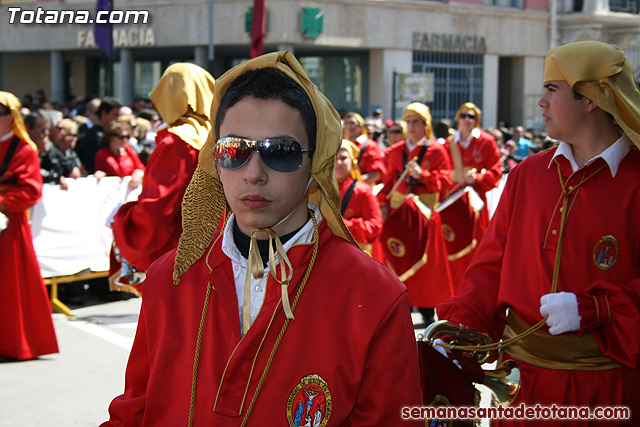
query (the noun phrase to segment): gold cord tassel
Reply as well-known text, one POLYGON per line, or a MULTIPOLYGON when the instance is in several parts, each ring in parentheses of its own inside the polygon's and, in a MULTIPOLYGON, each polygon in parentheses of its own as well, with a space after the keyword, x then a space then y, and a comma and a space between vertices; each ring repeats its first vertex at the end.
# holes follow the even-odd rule
POLYGON ((250 287, 251 275, 255 278, 262 278, 264 274, 264 268, 257 243, 257 232, 266 232, 269 242, 269 262, 270 274, 281 286, 281 299, 286 318, 291 320, 294 319, 288 296, 288 286, 293 275, 293 269, 279 238, 273 230, 267 228, 254 231, 251 236, 248 258, 248 267, 244 285, 243 324, 243 335, 246 334, 250 326, 250 287), (274 250, 273 248, 275 242, 276 252, 280 260, 280 280, 278 277, 274 250))

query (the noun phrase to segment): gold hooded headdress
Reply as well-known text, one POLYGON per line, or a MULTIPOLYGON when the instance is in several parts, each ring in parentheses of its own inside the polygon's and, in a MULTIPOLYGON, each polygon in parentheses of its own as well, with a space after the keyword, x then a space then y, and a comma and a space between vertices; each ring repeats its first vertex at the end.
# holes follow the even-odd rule
POLYGON ((433 133, 432 118, 429 107, 422 103, 418 102, 413 102, 408 105, 405 109, 402 116, 402 120, 406 122, 406 118, 412 115, 417 115, 422 118, 425 123, 425 134, 428 139, 435 139, 435 135, 433 133))
POLYGON ((334 170, 336 154, 340 147, 342 139, 342 129, 338 114, 329 101, 310 80, 292 53, 286 51, 266 54, 243 63, 229 70, 217 80, 211 111, 211 130, 207 140, 199 155, 199 164, 187 189, 182 203, 183 217, 183 232, 180 238, 175 261, 173 277, 174 283, 178 283, 180 278, 202 255, 211 242, 213 235, 219 224, 227 204, 217 171, 213 150, 217 140, 215 133, 215 118, 221 100, 233 81, 241 75, 251 70, 270 67, 280 70, 302 87, 308 96, 315 111, 317 123, 316 145, 312 161, 311 177, 318 186, 309 196, 309 201, 318 204, 323 217, 336 235, 340 236, 356 244, 343 222, 339 212, 340 196, 334 170))
POLYGON ((15 95, 9 92, 4 91, 0 91, 0 104, 1 104, 10 109, 13 119, 13 130, 15 135, 24 140, 37 152, 37 147, 30 137, 27 131, 20 111, 21 103, 15 95))
POLYGON ((168 131, 178 136, 187 143, 199 151, 203 146, 211 129, 210 110, 214 94, 215 80, 207 71, 196 65, 189 63, 176 63, 168 67, 159 81, 149 95, 154 108, 169 126, 168 131))
POLYGON ((636 147, 640 149, 640 93, 635 82, 633 69, 622 50, 615 46, 600 42, 592 41, 580 41, 553 48, 546 54, 544 81, 566 81, 577 92, 591 100, 599 107, 613 116, 616 122, 636 147))

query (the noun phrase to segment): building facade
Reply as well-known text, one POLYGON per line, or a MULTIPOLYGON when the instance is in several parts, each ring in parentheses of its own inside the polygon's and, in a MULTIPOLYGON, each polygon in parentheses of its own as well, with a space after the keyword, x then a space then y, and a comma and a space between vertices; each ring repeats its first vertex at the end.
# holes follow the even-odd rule
MULTIPOLYGON (((537 128, 543 127, 537 101, 542 92, 544 56, 550 46, 583 39, 595 39, 617 44, 628 52, 638 70, 640 63, 640 29, 636 4, 627 0, 467 0, 463 1, 343 0, 312 1, 267 0, 265 51, 290 50, 298 57, 309 75, 337 108, 369 115, 374 106, 383 108, 385 118, 398 118, 404 106, 413 101, 422 101, 430 105, 435 119, 452 118, 460 104, 471 100, 483 110, 483 127, 496 127, 501 123, 537 128)), ((72 94, 80 96, 113 94, 127 104, 136 96, 146 97, 169 64, 181 61, 194 62, 210 70, 215 77, 249 57, 250 33, 253 1, 231 0, 186 0, 179 2, 164 0, 113 0, 114 21, 112 34, 116 49, 111 61, 98 46, 91 20, 97 17, 95 0, 33 1, 0 0, 0 88, 22 95, 44 89, 50 100, 61 102, 72 94)))

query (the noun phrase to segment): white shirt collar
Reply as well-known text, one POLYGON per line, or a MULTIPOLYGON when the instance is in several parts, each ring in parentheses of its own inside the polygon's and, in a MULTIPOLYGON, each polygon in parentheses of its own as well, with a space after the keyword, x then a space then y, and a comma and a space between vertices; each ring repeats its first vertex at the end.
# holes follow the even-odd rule
POLYGON ((470 144, 472 139, 474 138, 478 138, 481 134, 479 129, 475 127, 474 127, 469 136, 467 139, 463 140, 462 139, 461 135, 460 130, 457 130, 454 138, 454 142, 460 144, 463 148, 467 149, 470 144))
POLYGON ((3 142, 11 138, 14 134, 13 128, 11 131, 10 131, 6 134, 0 137, 0 142, 3 142))
POLYGON ((412 143, 408 138, 405 140, 406 146, 409 152, 413 151, 418 145, 426 143, 426 136, 421 139, 415 144, 412 143))
MULTIPOLYGON (((631 142, 626 135, 622 135, 618 140, 602 152, 585 163, 586 166, 598 158, 602 158, 606 162, 610 169, 613 178, 616 175, 622 160, 630 150, 631 146, 631 142)), ((570 162, 573 172, 579 169, 574 157, 571 146, 570 144, 561 141, 550 162, 549 167, 553 164, 553 161, 557 156, 562 155, 570 162)))

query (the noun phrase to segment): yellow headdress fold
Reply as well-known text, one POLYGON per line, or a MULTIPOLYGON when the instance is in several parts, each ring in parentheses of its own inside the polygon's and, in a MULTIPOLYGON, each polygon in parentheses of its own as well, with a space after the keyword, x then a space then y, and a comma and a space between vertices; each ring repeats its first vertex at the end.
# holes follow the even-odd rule
POLYGON ((633 69, 622 50, 617 47, 605 43, 593 41, 581 41, 553 48, 546 54, 544 82, 558 80, 567 82, 577 92, 591 100, 603 110, 612 115, 617 123, 636 147, 640 149, 640 93, 635 82, 633 69))
POLYGON ((309 196, 309 201, 317 203, 324 218, 335 234, 356 244, 340 217, 340 196, 334 170, 336 154, 342 141, 342 128, 338 114, 329 101, 310 80, 297 60, 291 52, 274 52, 252 59, 231 69, 217 80, 210 116, 212 121, 209 136, 199 155, 199 164, 183 198, 183 233, 180 238, 174 269, 174 283, 178 283, 180 277, 200 258, 211 241, 213 233, 217 228, 227 204, 217 172, 214 156, 214 148, 217 138, 215 134, 215 118, 221 100, 233 81, 241 75, 251 70, 270 67, 280 70, 302 87, 308 95, 316 114, 317 120, 316 146, 313 157, 311 175, 319 188, 309 196))
POLYGON ((344 149, 348 154, 352 162, 350 173, 351 177, 356 180, 360 180, 361 176, 361 173, 359 168, 358 159, 360 151, 356 145, 349 140, 343 138, 340 149, 344 149))
POLYGON ((211 123, 209 115, 214 94, 215 80, 208 72, 195 64, 187 63, 176 63, 168 67, 159 81, 149 95, 155 110, 160 114, 169 127, 168 131, 178 136, 187 143, 199 151, 203 146, 211 129, 211 123))
POLYGON ((12 93, 4 91, 0 91, 0 104, 1 104, 10 109, 13 119, 13 130, 15 135, 24 140, 37 152, 37 147, 30 137, 26 129, 20 110, 21 104, 18 98, 12 93))
POLYGON ((406 107, 404 111, 402 116, 402 120, 405 121, 408 116, 414 115, 418 115, 424 120, 426 129, 425 130, 426 135, 428 139, 436 139, 433 133, 432 118, 429 107, 424 104, 417 102, 413 102, 406 107))

